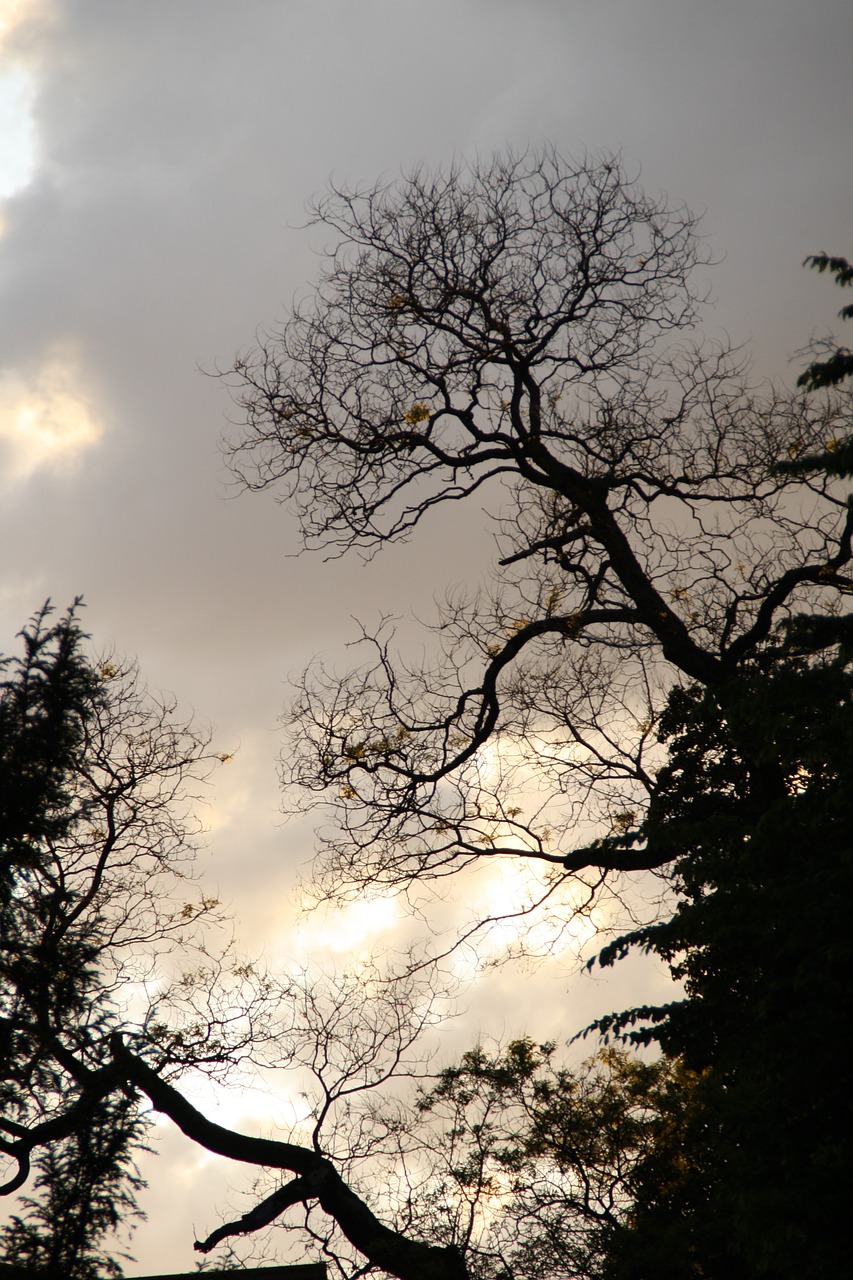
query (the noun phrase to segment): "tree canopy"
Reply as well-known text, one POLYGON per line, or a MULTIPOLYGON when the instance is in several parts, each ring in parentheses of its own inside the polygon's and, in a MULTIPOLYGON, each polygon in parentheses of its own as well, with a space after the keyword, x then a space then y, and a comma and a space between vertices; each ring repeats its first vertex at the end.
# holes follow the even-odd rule
MULTIPOLYGON (((827 1070, 822 1048, 846 1005, 850 952, 847 904, 853 885, 853 853, 849 826, 853 716, 850 650, 817 658, 789 653, 720 693, 694 687, 674 693, 660 726, 669 750, 644 825, 649 840, 665 843, 675 855, 671 876, 679 899, 672 916, 620 938, 599 957, 607 965, 635 946, 660 955, 684 983, 685 997, 662 1007, 642 1007, 600 1020, 597 1028, 643 1044, 653 1043, 702 1077, 703 1108, 686 1144, 702 1171, 701 1199, 677 1209, 682 1239, 701 1233, 707 1243, 717 1232, 718 1275, 821 1276, 843 1271, 846 1246, 842 1233, 826 1226, 842 1213, 850 1106, 843 1076, 827 1070)), ((647 1254, 656 1236, 674 1220, 655 1175, 645 1189, 646 1207, 640 1218, 647 1254)), ((641 1275, 627 1267, 618 1274, 641 1275)))
POLYGON ((834 611, 849 588, 853 513, 827 471, 786 471, 776 464, 823 450, 849 426, 849 402, 751 386, 741 354, 688 339, 699 308, 693 277, 702 255, 693 216, 645 197, 614 160, 570 163, 551 150, 413 176, 391 187, 334 191, 316 203, 316 219, 337 238, 315 294, 233 371, 248 429, 231 447, 232 464, 247 487, 271 489, 301 512, 307 544, 367 552, 405 536, 442 503, 493 498, 501 553, 492 589, 449 600, 437 623, 439 657, 416 666, 397 656, 387 627, 364 635, 368 660, 343 679, 314 665, 294 701, 283 779, 304 797, 329 809, 338 832, 326 841, 326 884, 330 894, 373 893, 438 880, 481 859, 506 857, 540 866, 549 893, 562 882, 661 865, 659 853, 623 839, 654 787, 655 721, 673 682, 722 686, 755 661, 780 625, 801 611, 834 611), (594 843, 576 839, 580 821, 599 830, 594 843), (481 767, 487 747, 495 767, 481 767))
MULTIPOLYGON (((620 938, 602 957, 606 964, 636 946, 659 953, 686 984, 685 1000, 603 1019, 598 1029, 659 1046, 700 1080, 688 1109, 695 1172, 663 1175, 659 1148, 635 1179, 636 1213, 611 1240, 613 1275, 820 1275, 840 1266, 836 1235, 814 1236, 822 1213, 839 1203, 843 1090, 827 1079, 813 1048, 843 1004, 841 975, 851 956, 834 906, 848 901, 849 673, 847 650, 853 505, 841 485, 852 421, 840 364, 810 366, 800 385, 840 390, 820 397, 755 385, 741 353, 689 338, 702 296, 692 283, 703 256, 690 213, 646 198, 612 160, 571 163, 548 151, 413 176, 392 187, 335 190, 315 204, 316 219, 337 237, 315 295, 234 369, 248 429, 231 450, 236 473, 249 488, 270 488, 299 509, 307 544, 368 553, 409 534, 441 503, 491 498, 501 546, 492 589, 448 600, 436 626, 441 656, 430 665, 400 658, 387 627, 363 636, 373 655, 348 677, 309 669, 295 699, 284 781, 333 815, 324 855, 325 890, 331 897, 419 888, 489 859, 506 858, 540 868, 521 913, 548 902, 558 918, 631 871, 657 871, 674 896, 675 912, 620 938), (801 1196, 804 1167, 816 1192, 801 1196)), ((849 284, 844 260, 818 257, 810 263, 849 284)))

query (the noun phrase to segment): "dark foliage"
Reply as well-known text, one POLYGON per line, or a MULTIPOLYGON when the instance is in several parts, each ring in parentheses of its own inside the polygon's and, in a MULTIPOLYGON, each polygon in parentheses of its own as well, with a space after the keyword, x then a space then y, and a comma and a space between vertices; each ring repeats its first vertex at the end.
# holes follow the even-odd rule
MULTIPOLYGON (((829 351, 826 359, 813 362, 798 379, 798 385, 813 390, 836 386, 853 376, 853 352, 842 346, 829 351)), ((838 287, 853 287, 853 266, 844 258, 824 254, 810 255, 805 264, 821 272, 829 271, 838 287)), ((839 319, 853 319, 853 304, 847 304, 839 312, 839 319)))
POLYGON ((97 662, 88 653, 75 608, 56 622, 46 605, 21 633, 23 654, 3 660, 0 705, 0 1152, 9 1171, 2 1190, 8 1195, 26 1184, 34 1155, 34 1191, 0 1237, 5 1257, 32 1270, 86 1280, 97 1273, 121 1270, 103 1245, 118 1226, 133 1221, 140 1184, 133 1160, 144 1141, 145 1128, 133 1089, 125 1092, 110 1066, 108 1037, 118 1023, 115 999, 127 978, 143 975, 153 947, 189 933, 203 906, 184 915, 155 897, 158 886, 179 882, 191 847, 179 810, 183 780, 205 766, 205 741, 172 722, 170 709, 145 698, 132 671, 107 660, 97 662))
POLYGON ((119 1094, 94 1106, 67 1138, 43 1149, 36 1158, 33 1188, 39 1197, 22 1197, 22 1213, 14 1215, 0 1233, 0 1255, 26 1272, 72 1280, 101 1280, 122 1275, 114 1234, 141 1216, 135 1196, 144 1186, 135 1165, 135 1156, 143 1147, 146 1128, 134 1098, 119 1094))
MULTIPOLYGON (((853 672, 849 654, 837 653, 820 659, 784 655, 766 669, 745 673, 737 683, 712 692, 694 687, 673 693, 660 730, 670 749, 644 827, 645 838, 671 851, 678 905, 672 918, 621 938, 599 957, 607 965, 636 945, 663 957, 685 984, 685 999, 660 1008, 641 1008, 601 1021, 600 1028, 642 1044, 655 1043, 703 1076, 701 1104, 686 1147, 701 1173, 699 1194, 672 1204, 652 1162, 635 1230, 651 1251, 664 1223, 717 1245, 712 1253, 700 1245, 683 1256, 698 1258, 703 1276, 818 1277, 843 1273, 847 1249, 837 1225, 844 1212, 850 1104, 844 1073, 828 1069, 826 1039, 843 1026, 853 949, 849 920, 853 867, 850 815, 853 798, 853 672)), ((619 1277, 652 1275, 623 1259, 619 1277)), ((624 1249, 636 1259, 636 1242, 629 1233, 624 1249)))

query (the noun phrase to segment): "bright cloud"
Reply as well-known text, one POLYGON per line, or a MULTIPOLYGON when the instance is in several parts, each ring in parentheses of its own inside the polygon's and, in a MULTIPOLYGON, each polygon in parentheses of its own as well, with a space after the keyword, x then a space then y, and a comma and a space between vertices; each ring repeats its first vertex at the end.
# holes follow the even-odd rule
POLYGON ((3 141, 0 151, 0 199, 5 199, 24 187, 30 181, 34 169, 36 152, 34 123, 31 112, 34 89, 32 76, 22 67, 13 66, 0 71, 0 137, 3 141))
POLYGON ((32 8, 31 0, 0 0, 0 39, 7 34, 9 30, 20 22, 28 10, 32 8))
POLYGON ((300 924, 297 932, 298 941, 308 954, 316 955, 319 949, 328 951, 332 955, 345 955, 358 959, 374 955, 379 935, 388 935, 400 921, 399 902, 392 898, 376 898, 371 900, 353 902, 337 910, 327 911, 317 907, 310 919, 300 924))
MULTIPOLYGON (((0 68, 0 194, 1 201, 27 185, 34 171, 36 155, 36 139, 33 109, 35 82, 32 73, 18 62, 10 61, 7 66, 0 68)), ((32 11, 33 5, 26 0, 0 0, 0 46, 20 22, 32 11)))
POLYGON ((5 455, 3 471, 6 481, 24 482, 41 469, 62 469, 71 466, 99 440, 101 431, 83 397, 72 364, 58 357, 47 363, 30 383, 18 375, 0 373, 0 447, 5 455))

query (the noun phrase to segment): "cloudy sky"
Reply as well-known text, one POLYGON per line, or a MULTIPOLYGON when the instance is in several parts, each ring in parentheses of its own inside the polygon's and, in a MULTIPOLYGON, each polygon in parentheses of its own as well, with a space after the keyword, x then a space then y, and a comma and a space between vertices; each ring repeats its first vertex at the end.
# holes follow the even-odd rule
MULTIPOLYGON (((277 947, 290 937, 294 872, 311 855, 310 831, 277 821, 278 719, 289 675, 317 653, 340 657, 357 617, 420 609, 450 582, 474 581, 488 565, 489 543, 476 515, 368 565, 289 558, 299 543, 291 517, 265 497, 235 496, 217 450, 230 410, 225 388, 209 374, 251 343, 257 327, 277 320, 316 273, 318 241, 302 228, 306 201, 330 179, 370 179, 416 165, 551 140, 569 154, 619 149, 650 193, 666 192, 704 213, 703 231, 716 258, 706 327, 752 343, 757 373, 793 379, 792 353, 831 320, 839 304, 827 282, 800 268, 806 253, 824 250, 853 257, 853 168, 851 158, 853 8, 841 0, 419 0, 0 0, 0 514, 4 567, 0 588, 0 647, 8 649, 23 622, 47 595, 61 604, 82 593, 95 640, 139 657, 148 679, 215 724, 223 749, 241 748, 212 799, 213 840, 204 867, 247 931, 277 947)), ((137 1236, 138 1271, 191 1267, 191 1226, 213 1227, 213 1201, 229 1177, 167 1134, 148 1200, 150 1222, 137 1236)), ((534 1035, 577 1028, 604 997, 567 983, 565 973, 542 979, 542 1011, 525 1024, 534 1035)), ((355 913, 311 941, 318 950, 362 946, 396 927, 389 914, 355 913)), ((505 976, 489 997, 498 1030, 518 1031, 512 981, 505 976)))

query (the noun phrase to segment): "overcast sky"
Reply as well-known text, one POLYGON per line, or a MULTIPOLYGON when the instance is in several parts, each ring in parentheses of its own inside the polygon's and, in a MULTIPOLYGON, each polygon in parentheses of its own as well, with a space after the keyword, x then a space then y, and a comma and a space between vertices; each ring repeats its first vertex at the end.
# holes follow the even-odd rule
MULTIPOLYGON (((333 177, 364 181, 418 164, 550 141, 569 154, 618 149, 652 194, 662 191, 704 213, 703 231, 716 258, 707 328, 753 343, 756 371, 777 378, 796 377, 789 356, 835 316, 839 303, 827 281, 801 269, 805 254, 823 250, 853 257, 853 169, 851 158, 853 7, 845 0, 271 0, 0 0, 4 69, 0 83, 0 516, 5 568, 0 586, 0 647, 8 649, 18 628, 47 595, 61 605, 82 592, 95 640, 139 657, 147 678, 214 723, 223 748, 241 747, 213 799, 214 838, 204 868, 254 937, 289 937, 293 871, 311 855, 310 832, 277 822, 277 723, 289 675, 319 651, 335 656, 353 633, 352 618, 420 608, 451 581, 474 581, 487 566, 490 545, 474 511, 463 527, 429 531, 422 545, 396 549, 370 566, 288 558, 298 545, 295 524, 271 499, 230 494, 217 447, 230 409, 223 384, 205 375, 251 344, 257 327, 277 320, 317 271, 316 239, 301 229, 307 200, 333 177)), ((226 1177, 173 1136, 167 1136, 136 1248, 139 1272, 190 1268, 192 1227, 213 1228, 215 1195, 226 1177)), ((552 974, 535 1023, 527 983, 525 1027, 515 1020, 512 980, 503 978, 490 997, 498 1029, 544 1036, 577 1029, 599 998, 552 974)), ((336 925, 336 940, 364 946, 394 922, 357 914, 336 925)))

